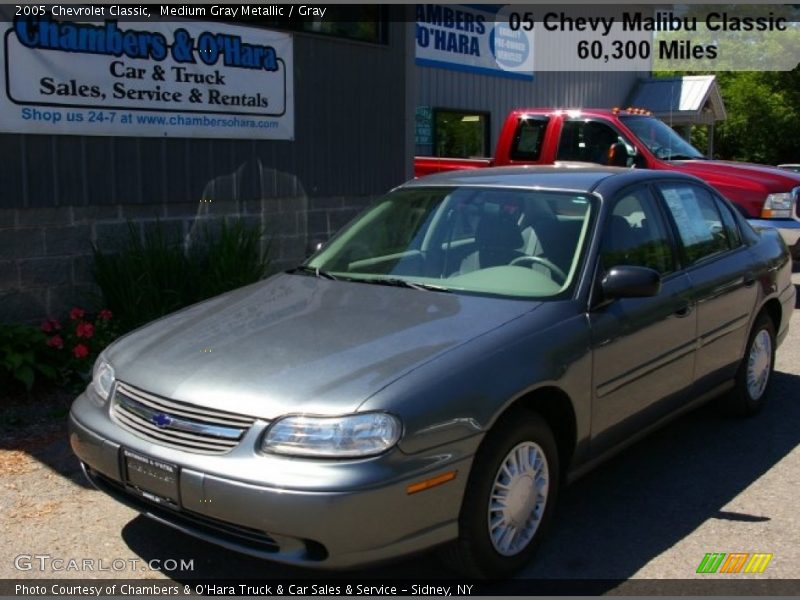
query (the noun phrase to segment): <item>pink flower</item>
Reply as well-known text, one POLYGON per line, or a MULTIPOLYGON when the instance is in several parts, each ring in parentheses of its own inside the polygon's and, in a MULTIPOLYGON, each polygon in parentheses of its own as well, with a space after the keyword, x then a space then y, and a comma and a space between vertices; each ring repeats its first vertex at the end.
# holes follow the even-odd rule
POLYGON ((85 311, 80 308, 76 307, 72 309, 71 310, 69 314, 71 320, 77 320, 83 318, 85 314, 85 311))
POLYGON ((54 335, 47 340, 47 345, 52 348, 61 349, 63 348, 63 340, 60 335, 54 335))
POLYGON ((73 355, 78 359, 85 358, 89 353, 88 347, 83 344, 79 344, 74 347, 73 351, 73 355))
POLYGON ((43 320, 40 327, 41 331, 42 331, 46 333, 49 333, 54 329, 50 320, 43 320))
POLYGON ((111 319, 113 315, 111 311, 107 309, 103 309, 99 312, 98 317, 98 319, 105 321, 107 321, 111 319))
POLYGON ((76 331, 76 336, 79 338, 86 338, 88 339, 92 337, 94 332, 94 326, 90 323, 82 321, 77 325, 76 331))

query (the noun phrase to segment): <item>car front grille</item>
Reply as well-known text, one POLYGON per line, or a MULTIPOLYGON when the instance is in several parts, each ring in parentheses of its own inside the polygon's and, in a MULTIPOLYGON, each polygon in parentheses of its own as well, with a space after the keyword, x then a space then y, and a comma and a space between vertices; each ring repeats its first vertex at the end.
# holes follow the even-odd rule
POLYGON ((256 420, 256 418, 207 408, 163 398, 138 389, 123 382, 117 382, 112 400, 111 415, 119 425, 138 436, 155 443, 192 452, 208 454, 223 454, 233 449, 256 420))

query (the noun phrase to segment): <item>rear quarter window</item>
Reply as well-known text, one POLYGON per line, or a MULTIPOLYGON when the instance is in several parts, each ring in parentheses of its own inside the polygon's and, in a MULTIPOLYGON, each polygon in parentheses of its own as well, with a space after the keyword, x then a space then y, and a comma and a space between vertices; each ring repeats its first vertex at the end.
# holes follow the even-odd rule
POLYGON ((688 263, 693 264, 724 252, 730 250, 732 245, 716 201, 708 191, 696 185, 679 183, 661 183, 658 188, 675 223, 688 263))
POLYGON ((543 142, 546 130, 549 122, 549 118, 541 118, 527 117, 519 120, 516 132, 510 150, 510 159, 524 161, 537 161, 540 159, 543 142))

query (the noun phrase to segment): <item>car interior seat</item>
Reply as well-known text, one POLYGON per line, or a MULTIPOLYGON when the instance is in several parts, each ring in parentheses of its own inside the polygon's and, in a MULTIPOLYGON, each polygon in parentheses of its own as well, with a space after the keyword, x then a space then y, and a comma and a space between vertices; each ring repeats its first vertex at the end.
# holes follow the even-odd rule
POLYGON ((625 217, 618 215, 612 215, 603 243, 603 261, 606 268, 617 265, 626 264, 639 264, 639 260, 634 260, 633 252, 641 243, 640 230, 634 229, 625 217))
POLYGON ((482 216, 475 233, 475 251, 465 257, 461 262, 459 273, 464 274, 480 269, 496 266, 507 265, 515 259, 526 255, 520 249, 523 245, 523 238, 518 226, 510 215, 502 213, 487 213, 482 216))
POLYGON ((553 214, 541 212, 528 218, 522 232, 525 243, 523 248, 526 254, 547 258, 565 272, 569 270, 581 230, 582 222, 578 220, 569 220, 561 221, 553 214))

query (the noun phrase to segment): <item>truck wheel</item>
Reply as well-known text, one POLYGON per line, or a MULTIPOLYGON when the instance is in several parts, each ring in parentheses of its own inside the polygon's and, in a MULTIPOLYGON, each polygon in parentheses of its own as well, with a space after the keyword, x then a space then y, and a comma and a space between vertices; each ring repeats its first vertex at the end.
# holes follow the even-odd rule
POLYGON ((520 412, 503 420, 488 434, 477 455, 468 483, 459 518, 459 538, 444 549, 443 558, 450 567, 469 577, 498 578, 510 575, 528 562, 538 547, 553 513, 559 486, 559 465, 557 447, 552 433, 543 419, 535 413, 520 412))
POLYGON ((762 409, 766 401, 774 370, 775 348, 775 327, 768 315, 763 313, 758 316, 750 334, 743 358, 738 370, 735 381, 735 386, 725 403, 730 412, 736 415, 745 416, 754 415, 762 409))

